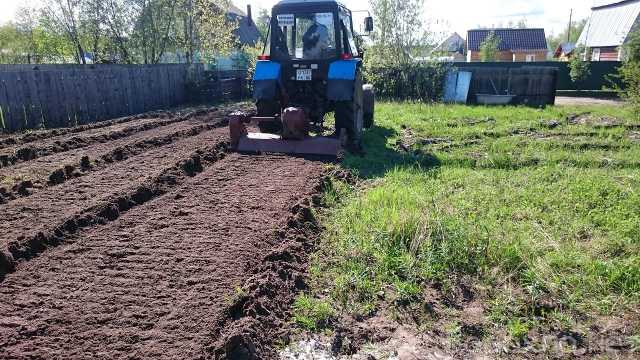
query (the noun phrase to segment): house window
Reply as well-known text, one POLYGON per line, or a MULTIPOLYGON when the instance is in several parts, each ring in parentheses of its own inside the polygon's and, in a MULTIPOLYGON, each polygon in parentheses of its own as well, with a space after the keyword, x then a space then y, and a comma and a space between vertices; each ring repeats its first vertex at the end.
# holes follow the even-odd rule
POLYGON ((600 48, 594 48, 592 51, 592 61, 600 61, 601 52, 600 48))
POLYGON ((536 60, 536 55, 534 54, 527 54, 525 60, 527 62, 535 62, 536 60))

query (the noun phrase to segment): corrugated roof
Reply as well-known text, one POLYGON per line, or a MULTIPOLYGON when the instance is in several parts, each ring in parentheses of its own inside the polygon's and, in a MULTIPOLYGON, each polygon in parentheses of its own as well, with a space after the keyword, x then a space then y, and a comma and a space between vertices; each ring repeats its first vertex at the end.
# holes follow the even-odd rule
POLYGON ((628 0, 600 6, 592 8, 592 14, 583 31, 578 41, 578 45, 585 45, 589 47, 610 47, 623 45, 626 40, 630 32, 634 25, 640 23, 640 0, 628 0))
POLYGON ((478 30, 468 30, 468 49, 472 51, 479 51, 482 43, 484 42, 491 32, 495 32, 498 37, 502 40, 499 46, 499 51, 504 51, 509 50, 513 51, 524 50, 546 50, 548 48, 544 29, 478 29, 478 30))

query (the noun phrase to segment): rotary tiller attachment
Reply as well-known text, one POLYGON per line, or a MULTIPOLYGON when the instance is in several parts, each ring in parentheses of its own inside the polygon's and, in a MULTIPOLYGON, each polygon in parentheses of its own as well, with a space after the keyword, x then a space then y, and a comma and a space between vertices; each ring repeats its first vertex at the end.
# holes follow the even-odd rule
POLYGON ((280 153, 296 155, 320 155, 337 157, 341 153, 343 148, 341 140, 327 137, 309 135, 309 121, 303 109, 295 108, 287 108, 283 112, 281 117, 250 117, 244 113, 237 112, 230 115, 229 123, 231 148, 236 151, 241 152, 274 153, 280 153), (281 135, 266 133, 252 133, 247 131, 247 124, 258 125, 267 122, 280 122, 282 130, 281 135))

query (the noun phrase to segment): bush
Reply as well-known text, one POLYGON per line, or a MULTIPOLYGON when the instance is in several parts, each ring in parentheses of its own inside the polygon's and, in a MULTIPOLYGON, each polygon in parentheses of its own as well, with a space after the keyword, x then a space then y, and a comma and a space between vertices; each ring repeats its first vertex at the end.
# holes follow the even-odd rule
POLYGON ((378 97, 393 100, 409 100, 429 102, 439 101, 443 98, 444 86, 444 82, 450 65, 443 63, 434 63, 430 62, 388 65, 389 64, 373 64, 369 62, 365 67, 365 77, 367 82, 374 85, 378 97))
POLYGON ((590 62, 584 61, 583 57, 586 50, 582 47, 575 51, 575 54, 569 63, 570 75, 572 81, 577 87, 579 91, 583 83, 591 74, 590 62))
POLYGON ((619 75, 624 85, 624 89, 621 92, 624 98, 627 99, 635 111, 636 117, 640 118, 640 29, 632 33, 624 49, 625 56, 625 60, 619 71, 619 75))

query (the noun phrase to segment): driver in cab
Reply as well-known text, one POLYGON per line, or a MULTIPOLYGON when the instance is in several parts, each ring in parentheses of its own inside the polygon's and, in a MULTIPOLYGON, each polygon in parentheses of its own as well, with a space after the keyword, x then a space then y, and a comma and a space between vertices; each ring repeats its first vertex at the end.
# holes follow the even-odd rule
POLYGON ((314 22, 305 33, 302 38, 303 44, 303 59, 321 59, 325 53, 329 46, 329 32, 326 26, 319 22, 316 14, 314 17, 314 22))

